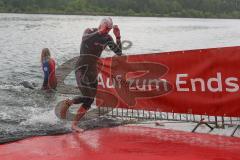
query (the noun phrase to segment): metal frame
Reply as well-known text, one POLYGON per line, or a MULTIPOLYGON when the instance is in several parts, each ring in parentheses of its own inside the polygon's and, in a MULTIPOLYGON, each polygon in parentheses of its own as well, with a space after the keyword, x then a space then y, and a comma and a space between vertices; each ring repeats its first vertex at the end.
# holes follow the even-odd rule
POLYGON ((240 129, 240 125, 237 125, 235 129, 233 131, 231 135, 233 138, 235 134, 238 129, 240 129))
POLYGON ((224 129, 226 127, 224 126, 229 126, 233 127, 236 126, 231 136, 234 136, 237 130, 240 129, 240 117, 230 117, 218 116, 200 115, 192 114, 190 113, 186 114, 171 112, 152 111, 140 110, 133 109, 119 108, 103 107, 99 107, 99 115, 101 115, 101 112, 107 112, 109 113, 104 115, 106 116, 132 119, 143 120, 165 120, 169 121, 186 122, 190 122, 197 123, 197 125, 193 128, 192 132, 195 132, 199 126, 204 125, 205 125, 210 128, 210 132, 214 130, 216 128, 220 128, 224 129))
POLYGON ((206 122, 204 122, 204 119, 201 119, 197 125, 196 125, 192 131, 194 133, 197 129, 199 126, 204 125, 205 125, 210 128, 210 132, 214 130, 214 127, 213 127, 206 122))

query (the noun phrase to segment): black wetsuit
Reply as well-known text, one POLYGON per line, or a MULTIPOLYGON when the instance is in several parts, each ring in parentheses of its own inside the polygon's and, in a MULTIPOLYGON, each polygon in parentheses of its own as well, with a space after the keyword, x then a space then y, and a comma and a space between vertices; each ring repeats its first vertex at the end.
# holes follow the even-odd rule
POLYGON ((118 55, 121 56, 122 54, 122 50, 121 43, 120 39, 117 39, 117 45, 114 41, 112 37, 108 34, 100 34, 96 28, 92 29, 89 29, 85 30, 82 40, 80 52, 80 56, 76 64, 75 73, 78 86, 82 94, 82 96, 75 97, 74 100, 74 104, 78 104, 83 103, 83 107, 86 109, 89 109, 95 98, 98 84, 97 77, 98 73, 97 72, 97 64, 102 52, 106 47, 107 46, 118 55))

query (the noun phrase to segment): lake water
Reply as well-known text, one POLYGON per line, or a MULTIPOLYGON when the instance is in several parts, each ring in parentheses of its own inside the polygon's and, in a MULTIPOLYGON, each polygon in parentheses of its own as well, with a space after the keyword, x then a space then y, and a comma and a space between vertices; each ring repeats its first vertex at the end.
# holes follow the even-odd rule
MULTIPOLYGON (((54 107, 58 101, 69 95, 57 94, 53 95, 27 89, 20 85, 20 82, 27 80, 41 85, 42 81, 42 74, 40 62, 40 55, 42 48, 48 47, 59 65, 67 60, 79 55, 79 48, 83 31, 89 27, 97 27, 102 17, 98 16, 44 15, 18 14, 0 14, 0 143, 21 138, 22 137, 36 135, 44 135, 56 133, 63 133, 69 131, 69 122, 63 122, 56 117, 54 111, 54 107)), ((239 46, 240 42, 240 20, 216 19, 195 19, 173 18, 154 18, 132 17, 113 17, 114 23, 119 25, 122 35, 122 39, 131 41, 134 45, 129 49, 124 51, 125 54, 136 54, 158 52, 195 49, 231 46, 239 46)), ((103 52, 104 57, 115 55, 110 52, 103 52)), ((69 79, 74 83, 74 77, 69 79)))

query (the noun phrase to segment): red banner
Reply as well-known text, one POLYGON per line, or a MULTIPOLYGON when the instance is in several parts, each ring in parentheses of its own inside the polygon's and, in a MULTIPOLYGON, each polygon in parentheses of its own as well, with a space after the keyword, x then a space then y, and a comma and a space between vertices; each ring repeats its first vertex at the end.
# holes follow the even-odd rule
POLYGON ((134 55, 102 59, 101 65, 99 65, 98 87, 97 106, 103 106, 125 108, 142 109, 156 111, 182 113, 203 114, 221 116, 240 116, 240 47, 229 47, 225 48, 219 48, 171 52, 134 55))

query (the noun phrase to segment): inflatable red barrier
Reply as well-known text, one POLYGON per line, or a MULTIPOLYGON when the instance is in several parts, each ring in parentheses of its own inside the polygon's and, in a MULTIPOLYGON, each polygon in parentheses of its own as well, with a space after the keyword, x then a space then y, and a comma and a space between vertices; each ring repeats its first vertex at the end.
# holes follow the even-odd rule
POLYGON ((81 134, 73 133, 64 135, 39 137, 31 138, 17 142, 1 145, 0 146, 0 156, 1 160, 15 160, 19 159, 28 160, 75 160, 79 159, 84 160, 92 160, 90 159, 99 160, 147 160, 240 160, 240 155, 239 148, 240 142, 240 138, 232 138, 221 136, 216 136, 205 134, 196 134, 162 129, 127 126, 111 128, 106 128, 98 130, 87 131, 81 134))
POLYGON ((240 47, 227 47, 225 48, 217 48, 197 50, 181 51, 127 56, 102 59, 99 66, 97 106, 101 106, 127 108, 140 109, 156 111, 181 113, 204 114, 218 116, 240 116, 240 66, 240 47))

